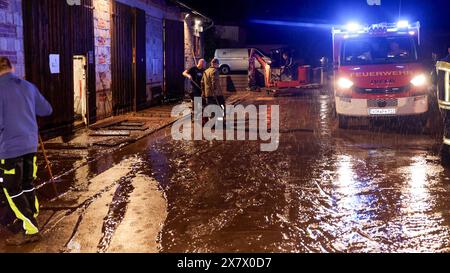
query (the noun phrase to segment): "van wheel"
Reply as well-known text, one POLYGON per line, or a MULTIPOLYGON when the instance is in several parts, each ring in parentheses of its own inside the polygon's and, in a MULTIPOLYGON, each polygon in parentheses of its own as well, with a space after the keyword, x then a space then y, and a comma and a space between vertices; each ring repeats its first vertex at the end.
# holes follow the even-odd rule
POLYGON ((338 120, 339 128, 342 129, 347 129, 348 127, 349 118, 345 116, 339 115, 338 116, 338 120))
POLYGON ((226 75, 230 73, 231 70, 229 66, 225 65, 224 65, 220 67, 220 71, 222 75, 223 74, 226 75))

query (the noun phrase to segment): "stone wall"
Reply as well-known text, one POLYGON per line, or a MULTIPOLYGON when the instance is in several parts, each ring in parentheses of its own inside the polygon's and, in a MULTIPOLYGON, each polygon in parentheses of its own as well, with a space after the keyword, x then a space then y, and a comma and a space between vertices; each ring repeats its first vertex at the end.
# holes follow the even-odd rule
POLYGON ((179 10, 176 8, 167 6, 164 0, 117 0, 117 1, 127 5, 141 9, 145 11, 147 15, 157 18, 161 19, 166 18, 164 19, 177 20, 182 20, 179 10))
POLYGON ((194 31, 192 25, 192 21, 189 17, 184 21, 185 47, 184 45, 185 55, 185 68, 188 69, 194 66, 195 64, 195 57, 193 49, 194 49, 194 31))
MULTIPOLYGON (((164 81, 164 33, 163 25, 164 19, 182 21, 186 18, 177 7, 167 5, 165 0, 119 0, 117 1, 146 11, 146 43, 147 57, 146 61, 147 69, 147 101, 151 102, 155 95, 154 90, 163 89, 164 81)), ((95 46, 97 119, 99 120, 112 115, 111 70, 111 23, 112 0, 93 0, 94 12, 94 32, 95 46)), ((24 78, 25 74, 22 11, 22 0, 0 0, 0 55, 8 56, 14 64, 18 75, 24 78)), ((194 66, 193 49, 194 33, 190 22, 186 27, 185 40, 186 44, 185 55, 185 67, 194 66)))
POLYGON ((95 47, 96 73, 96 90, 97 96, 96 100, 97 108, 97 118, 101 119, 112 115, 112 104, 111 81, 111 0, 93 0, 94 8, 94 25, 95 47))
POLYGON ((192 16, 185 16, 184 24, 185 44, 185 65, 186 69, 190 68, 190 67, 194 66, 196 61, 201 58, 204 58, 204 52, 203 48, 204 46, 203 34, 199 31, 203 29, 205 22, 199 18, 196 18, 192 16), (199 46, 200 50, 196 50, 195 44, 195 40, 200 41, 199 46))
MULTIPOLYGON (((195 26, 196 25, 195 20, 202 23, 197 26, 202 26, 203 22, 199 18, 195 18, 192 16, 188 16, 184 15, 184 37, 185 43, 184 41, 185 59, 185 69, 188 69, 196 65, 196 63, 200 58, 204 58, 203 42, 203 38, 201 32, 196 31, 195 26), (195 44, 195 39, 200 39, 200 52, 196 52, 194 44, 195 44)), ((187 79, 185 82, 185 90, 189 90, 191 87, 191 83, 187 79)))
POLYGON ((167 6, 164 0, 117 0, 121 3, 144 10, 146 14, 146 67, 147 71, 146 80, 147 103, 152 103, 162 92, 164 85, 164 36, 163 21, 166 19, 182 21, 182 17, 181 14, 177 8, 167 6))
POLYGON ((22 15, 21 0, 0 0, 0 56, 5 56, 11 59, 17 74, 21 77, 25 77, 24 49, 23 42, 23 22, 22 15))

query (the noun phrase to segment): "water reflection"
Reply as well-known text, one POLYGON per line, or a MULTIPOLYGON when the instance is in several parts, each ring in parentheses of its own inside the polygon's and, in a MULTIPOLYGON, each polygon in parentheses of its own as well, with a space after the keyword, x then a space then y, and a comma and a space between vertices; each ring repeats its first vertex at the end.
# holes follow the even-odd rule
POLYGON ((355 171, 355 163, 353 158, 348 155, 339 155, 336 160, 337 168, 336 170, 337 178, 334 182, 335 193, 334 196, 337 201, 334 209, 341 216, 337 219, 339 228, 335 230, 341 234, 339 239, 347 248, 361 241, 361 235, 356 232, 364 225, 363 220, 369 216, 366 212, 370 209, 371 201, 369 196, 360 195, 365 185, 363 185, 364 181, 359 181, 358 176, 355 171))
POLYGON ((153 176, 171 186, 165 188, 169 203, 169 214, 162 235, 163 252, 212 252, 217 251, 272 252, 369 252, 438 251, 449 247, 448 197, 448 188, 442 185, 447 173, 429 151, 411 149, 422 139, 417 136, 402 136, 394 134, 336 130, 329 96, 315 96, 312 104, 303 98, 280 101, 282 111, 281 126, 285 128, 314 128, 315 134, 300 132, 283 134, 279 150, 275 153, 260 153, 258 145, 250 142, 229 143, 209 142, 182 142, 164 141, 147 150, 147 161, 151 162, 153 176))
POLYGON ((406 204, 405 213, 423 213, 429 210, 432 205, 432 200, 430 200, 430 195, 428 190, 426 186, 427 180, 427 170, 429 167, 427 164, 426 159, 422 156, 417 156, 412 159, 412 164, 407 167, 408 171, 407 176, 407 184, 403 192, 403 193, 409 197, 406 204))
POLYGON ((319 112, 320 120, 320 133, 322 137, 325 136, 329 136, 331 131, 330 128, 330 121, 329 123, 330 115, 330 100, 328 95, 323 95, 319 97, 320 109, 320 114, 319 112))
POLYGON ((410 166, 403 169, 403 173, 405 177, 406 183, 402 190, 402 219, 398 219, 402 222, 401 233, 404 238, 406 250, 410 251, 425 252, 438 250, 443 247, 443 238, 448 237, 448 230, 444 228, 445 224, 441 213, 434 213, 436 204, 435 196, 433 196, 430 190, 437 187, 435 177, 444 171, 442 167, 437 165, 432 165, 427 162, 425 155, 419 155, 412 158, 410 166))

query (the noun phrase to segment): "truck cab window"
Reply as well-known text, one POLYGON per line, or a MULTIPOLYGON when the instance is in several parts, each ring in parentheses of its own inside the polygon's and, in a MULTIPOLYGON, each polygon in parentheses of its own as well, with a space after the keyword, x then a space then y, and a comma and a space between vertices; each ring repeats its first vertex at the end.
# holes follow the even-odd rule
POLYGON ((345 65, 362 65, 394 63, 398 63, 413 62, 417 61, 417 54, 415 44, 413 38, 395 37, 370 37, 372 38, 350 39, 344 42, 343 58, 342 59, 345 65))

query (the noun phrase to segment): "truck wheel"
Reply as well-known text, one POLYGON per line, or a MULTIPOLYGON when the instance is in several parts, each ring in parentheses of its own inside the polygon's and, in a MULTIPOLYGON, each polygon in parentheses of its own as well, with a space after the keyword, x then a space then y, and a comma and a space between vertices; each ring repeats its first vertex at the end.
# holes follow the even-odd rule
POLYGON ((347 129, 348 127, 348 117, 340 115, 338 115, 338 121, 340 130, 341 129, 347 129))
POLYGON ((229 66, 225 65, 224 65, 220 67, 220 71, 222 75, 223 74, 226 75, 230 73, 231 70, 229 66))
POLYGON ((450 166, 450 147, 448 145, 444 144, 442 144, 441 148, 440 153, 442 164, 446 166, 450 166))

